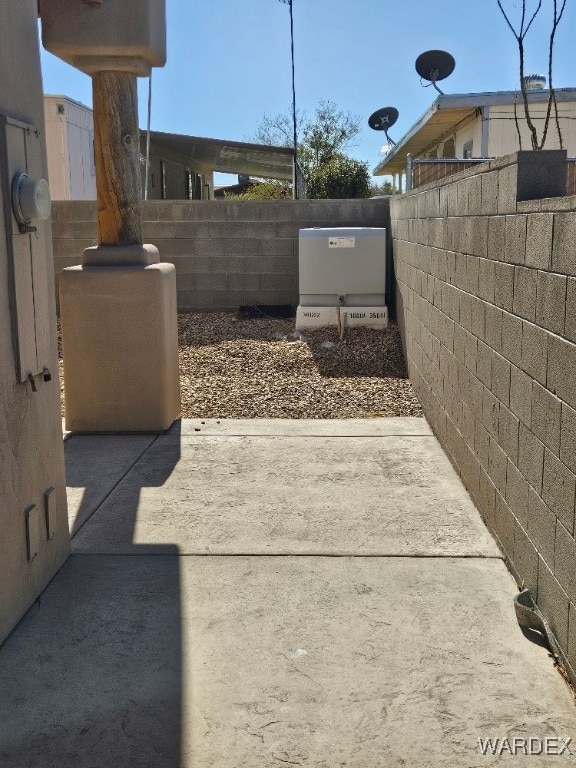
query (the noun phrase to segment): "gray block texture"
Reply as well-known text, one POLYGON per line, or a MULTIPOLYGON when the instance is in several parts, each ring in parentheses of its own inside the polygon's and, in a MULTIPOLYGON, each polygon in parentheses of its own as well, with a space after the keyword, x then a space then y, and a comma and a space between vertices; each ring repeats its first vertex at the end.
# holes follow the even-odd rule
MULTIPOLYGON (((163 262, 174 263, 176 267, 179 312, 221 310, 236 311, 240 305, 298 304, 298 238, 300 228, 319 227, 389 227, 388 200, 357 200, 265 201, 154 201, 143 204, 143 230, 145 238, 157 246, 163 262)), ((83 250, 97 241, 95 204, 83 202, 56 202, 53 207, 56 225, 53 236, 55 274, 57 279, 62 269, 80 262, 83 250)), ((381 255, 393 271, 391 252, 381 255)), ((393 310, 393 292, 390 288, 388 305, 393 310)))
POLYGON ((573 676, 574 645, 567 618, 575 612, 573 570, 575 548, 576 436, 576 248, 576 199, 566 195, 566 154, 555 152, 524 152, 440 183, 449 204, 444 228, 434 218, 435 250, 444 248, 453 267, 442 275, 435 271, 434 296, 458 290, 458 313, 446 302, 431 302, 427 289, 429 245, 418 234, 426 229, 426 211, 413 209, 411 193, 391 199, 391 221, 399 306, 404 309, 400 322, 410 375, 431 426, 459 472, 486 522, 492 529, 519 584, 527 584, 553 627, 573 676), (479 172, 482 202, 472 210, 458 202, 467 199, 479 172), (468 371, 468 376, 453 376, 450 354, 468 371), (448 343, 442 329, 448 319, 453 327, 448 343), (470 253, 481 257, 477 268, 470 253), (402 248, 396 247, 402 231, 402 248), (418 264, 410 256, 419 253, 418 264))

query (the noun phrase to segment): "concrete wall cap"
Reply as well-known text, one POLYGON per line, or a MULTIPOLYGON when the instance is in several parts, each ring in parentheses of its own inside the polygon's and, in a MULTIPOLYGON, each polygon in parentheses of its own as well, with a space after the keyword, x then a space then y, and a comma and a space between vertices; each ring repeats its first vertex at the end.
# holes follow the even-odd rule
POLYGON ((148 244, 136 245, 112 246, 107 246, 101 245, 88 247, 84 250, 82 262, 84 266, 146 266, 159 263, 160 261, 159 251, 154 245, 148 244))

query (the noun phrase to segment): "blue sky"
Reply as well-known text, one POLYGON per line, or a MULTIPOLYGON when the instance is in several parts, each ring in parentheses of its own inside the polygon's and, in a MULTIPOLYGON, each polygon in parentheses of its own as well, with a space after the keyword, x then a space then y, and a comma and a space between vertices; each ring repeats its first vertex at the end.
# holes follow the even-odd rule
MULTIPOLYGON (((397 140, 420 117, 438 94, 431 88, 422 88, 413 64, 420 51, 437 48, 448 50, 456 57, 456 72, 441 85, 447 94, 512 89, 518 86, 517 46, 497 7, 496 0, 407 0, 393 3, 388 0, 293 0, 297 105, 311 116, 320 98, 329 99, 360 118, 362 129, 357 144, 349 153, 375 167, 384 135, 367 127, 367 116, 382 106, 395 106, 401 114, 390 135, 397 140)), ((152 129, 235 140, 249 140, 262 116, 291 111, 290 35, 288 6, 277 0, 167 0, 168 34, 168 61, 166 67, 153 72, 152 129)), ((91 79, 43 51, 44 92, 64 94, 91 106, 91 79)), ((573 36, 576 29, 576 4, 570 0, 557 36, 555 63, 555 87, 576 87, 576 65, 573 52, 573 36)), ((527 39, 526 72, 546 73, 551 0, 544 0, 542 15, 527 39)), ((146 121, 147 80, 139 80, 141 127, 146 121)), ((513 15, 521 0, 505 0, 505 6, 513 15)))

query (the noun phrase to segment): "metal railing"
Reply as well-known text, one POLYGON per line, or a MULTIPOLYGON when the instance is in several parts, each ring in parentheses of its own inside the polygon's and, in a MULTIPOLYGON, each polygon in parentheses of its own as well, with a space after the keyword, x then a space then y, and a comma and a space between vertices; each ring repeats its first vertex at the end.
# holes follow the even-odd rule
MULTIPOLYGON (((436 182, 481 163, 489 162, 490 158, 479 158, 457 159, 453 158, 443 159, 414 159, 411 155, 407 155, 406 186, 407 190, 415 189, 426 184, 436 182)), ((576 157, 567 157, 566 195, 576 195, 576 157)))
POLYGON ((407 171, 406 175, 407 185, 407 190, 417 188, 425 184, 439 181, 447 177, 473 167, 478 164, 489 162, 490 158, 474 158, 460 159, 454 158, 432 159, 415 159, 408 155, 407 160, 407 171))

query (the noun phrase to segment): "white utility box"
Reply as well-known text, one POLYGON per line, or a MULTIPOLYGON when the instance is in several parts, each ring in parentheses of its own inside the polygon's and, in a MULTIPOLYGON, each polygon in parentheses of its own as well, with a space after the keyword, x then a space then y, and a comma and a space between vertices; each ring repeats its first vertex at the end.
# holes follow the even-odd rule
POLYGON ((386 279, 386 228, 361 228, 319 228, 301 229, 299 233, 299 289, 300 297, 296 323, 298 329, 328 326, 349 327, 358 326, 387 327, 388 317, 385 301, 386 279))

